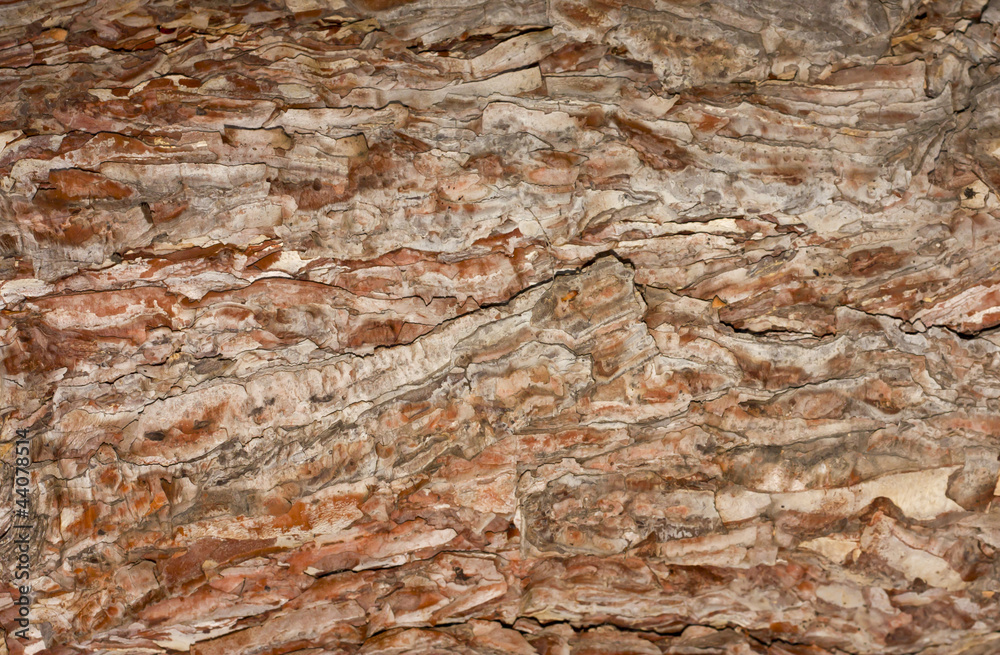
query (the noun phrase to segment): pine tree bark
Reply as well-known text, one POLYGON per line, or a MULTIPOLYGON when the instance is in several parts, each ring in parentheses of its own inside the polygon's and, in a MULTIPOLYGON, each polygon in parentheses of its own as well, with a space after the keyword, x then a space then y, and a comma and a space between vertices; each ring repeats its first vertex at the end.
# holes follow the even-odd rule
POLYGON ((986 654, 1000 651, 1000 504, 1000 237, 1000 5, 997 0, 834 0, 827 2, 712 0, 254 0, 249 3, 37 0, 0 5, 0 409, 4 457, 0 552, 12 574, 0 589, 0 610, 8 653, 53 654, 616 653, 698 655, 986 654), (15 441, 30 439, 30 529, 19 543, 15 441), (30 543, 30 594, 12 577, 20 543, 30 543), (21 595, 31 601, 29 633, 16 634, 21 595))

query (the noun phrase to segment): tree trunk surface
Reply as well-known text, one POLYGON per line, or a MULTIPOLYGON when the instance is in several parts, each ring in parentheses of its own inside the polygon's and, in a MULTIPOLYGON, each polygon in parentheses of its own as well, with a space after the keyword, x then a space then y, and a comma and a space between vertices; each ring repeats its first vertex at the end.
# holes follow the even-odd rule
POLYGON ((1000 641, 1000 351, 1000 0, 705 0, 308 0, 192 1, 38 0, 0 3, 0 417, 2 421, 0 652, 13 655, 654 654, 697 655, 998 654, 1000 641))

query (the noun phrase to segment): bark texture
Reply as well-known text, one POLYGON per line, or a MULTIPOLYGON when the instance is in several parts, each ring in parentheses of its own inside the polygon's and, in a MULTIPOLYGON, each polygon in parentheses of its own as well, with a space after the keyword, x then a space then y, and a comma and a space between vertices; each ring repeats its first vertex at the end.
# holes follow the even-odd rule
MULTIPOLYGON (((28 429, 33 442, 32 631, 27 641, 11 633, 19 593, 5 576, 0 604, 10 654, 225 655, 451 653, 698 655, 991 654, 1000 652, 1000 489, 1000 1, 886 0, 256 0, 240 4, 211 1, 37 0, 0 3, 0 363, 4 502, 11 496, 14 430, 28 429)), ((0 509, 4 567, 14 559, 13 505, 0 509)))

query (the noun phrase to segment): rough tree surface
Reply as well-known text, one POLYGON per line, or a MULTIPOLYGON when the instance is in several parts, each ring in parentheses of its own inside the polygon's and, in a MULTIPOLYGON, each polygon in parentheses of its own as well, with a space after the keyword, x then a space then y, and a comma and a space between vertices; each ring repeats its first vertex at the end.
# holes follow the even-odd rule
POLYGON ((996 654, 1000 641, 1000 306, 1000 0, 289 0, 217 1, 31 0, 0 3, 0 340, 2 443, 0 617, 10 655, 549 654, 721 655, 996 654), (18 428, 32 438, 31 628, 28 640, 16 636, 13 443, 18 428))

